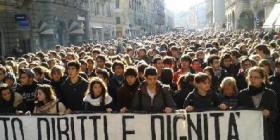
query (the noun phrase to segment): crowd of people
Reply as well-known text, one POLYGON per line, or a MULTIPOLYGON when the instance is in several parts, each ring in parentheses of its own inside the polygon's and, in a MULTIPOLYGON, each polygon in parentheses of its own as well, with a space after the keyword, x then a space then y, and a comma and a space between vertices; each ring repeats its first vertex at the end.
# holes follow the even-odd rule
POLYGON ((194 112, 212 110, 232 110, 245 109, 260 110, 267 121, 265 135, 268 140, 280 139, 279 134, 273 132, 280 129, 280 118, 279 114, 280 102, 280 53, 280 36, 271 32, 220 32, 216 33, 204 32, 175 32, 133 39, 120 39, 112 40, 98 44, 87 43, 80 46, 65 47, 58 45, 52 50, 44 52, 27 53, 20 57, 7 57, 1 62, 0 69, 0 114, 53 114, 92 113, 101 112, 106 113, 117 112, 121 113, 132 112, 159 113, 172 113, 179 109, 189 112, 194 112))

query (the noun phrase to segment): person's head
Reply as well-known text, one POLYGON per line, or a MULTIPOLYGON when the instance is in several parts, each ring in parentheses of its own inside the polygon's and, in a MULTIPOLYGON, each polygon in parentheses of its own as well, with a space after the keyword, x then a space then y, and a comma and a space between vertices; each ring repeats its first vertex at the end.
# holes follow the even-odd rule
POLYGON ((17 82, 16 79, 16 75, 15 77, 14 73, 10 72, 8 72, 5 77, 4 82, 8 84, 9 87, 15 86, 13 85, 17 82))
POLYGON ((220 85, 220 90, 223 95, 226 96, 230 97, 235 95, 237 92, 238 91, 235 78, 231 77, 225 77, 222 81, 220 85))
POLYGON ((99 68, 105 68, 105 65, 106 59, 105 55, 99 54, 98 56, 97 54, 96 61, 96 66, 99 68))
POLYGON ((25 69, 20 69, 19 72, 19 76, 20 84, 24 86, 31 85, 32 85, 32 84, 34 80, 35 74, 33 70, 28 68, 23 68, 25 69))
POLYGON ((275 75, 280 75, 280 58, 279 58, 275 60, 275 65, 274 63, 275 68, 275 72, 274 70, 275 75))
POLYGON ((241 60, 241 68, 244 70, 246 70, 252 67, 253 66, 252 61, 253 60, 251 60, 247 57, 243 58, 241 60))
POLYGON ((107 94, 107 87, 103 80, 97 77, 94 77, 90 82, 88 89, 87 95, 88 94, 89 94, 94 97, 98 97, 100 96, 105 97, 107 94))
POLYGON ((197 72, 201 72, 201 65, 200 61, 196 58, 195 57, 192 61, 192 62, 191 66, 193 70, 197 73, 197 72))
POLYGON ((196 74, 195 75, 194 79, 195 83, 197 89, 205 92, 209 91, 211 82, 210 76, 209 75, 205 73, 200 72, 196 74))
POLYGON ((258 66, 264 68, 265 71, 268 75, 272 73, 272 71, 270 63, 267 59, 263 59, 259 62, 258 66))
POLYGON ((230 52, 231 54, 233 63, 237 63, 239 58, 240 58, 241 54, 236 50, 231 50, 230 52))
POLYGON ((202 50, 198 50, 196 53, 196 58, 200 59, 198 60, 203 60, 205 56, 205 54, 202 50))
POLYGON ((215 76, 213 67, 209 66, 208 66, 204 68, 203 71, 205 73, 209 75, 211 80, 212 81, 214 77, 215 76))
POLYGON ((57 64, 57 62, 55 58, 53 58, 47 61, 49 68, 51 68, 57 64))
POLYGON ((6 73, 6 68, 4 66, 0 65, 0 81, 3 81, 5 77, 6 73))
POLYGON ((82 72, 86 72, 87 70, 87 66, 88 68, 87 63, 84 59, 80 59, 82 60, 79 60, 79 62, 81 65, 80 71, 82 72))
POLYGON ((267 79, 267 75, 264 69, 258 66, 255 66, 249 69, 246 79, 247 77, 248 84, 249 86, 260 87, 264 84, 266 83, 267 79))
POLYGON ((48 102, 56 100, 56 97, 54 91, 50 85, 46 84, 39 84, 36 91, 36 98, 38 102, 48 103, 48 102))
POLYGON ((138 74, 137 70, 133 67, 127 67, 124 73, 125 79, 126 82, 124 82, 131 86, 131 85, 135 85, 134 84, 137 80, 137 74, 138 74))
POLYGON ((149 66, 151 67, 147 67, 144 72, 145 81, 146 81, 148 85, 156 85, 158 77, 157 74, 158 76, 157 69, 155 67, 149 66))
POLYGON ((53 81, 60 81, 63 76, 64 76, 65 68, 61 66, 57 65, 56 65, 52 67, 51 71, 50 76, 53 81))
POLYGON ((173 77, 173 70, 169 68, 164 68, 161 73, 160 78, 159 78, 162 83, 164 84, 168 84, 168 85, 172 83, 173 77))
POLYGON ((71 61, 67 63, 67 73, 69 78, 75 78, 79 76, 80 69, 81 63, 80 65, 79 61, 71 61))
POLYGON ((106 85, 107 84, 109 83, 109 76, 110 76, 109 72, 105 69, 97 69, 96 72, 97 77, 98 77, 104 81, 106 85))
POLYGON ((94 68, 94 60, 91 58, 89 58, 86 60, 87 64, 87 69, 89 70, 93 70, 94 68))
POLYGON ((144 48, 140 48, 138 51, 138 56, 139 58, 143 58, 146 54, 147 50, 144 48))
POLYGON ((215 70, 221 69, 220 68, 220 57, 216 55, 211 55, 207 60, 208 66, 214 67, 212 68, 215 70))
POLYGON ((221 59, 221 63, 222 67, 227 68, 228 68, 232 65, 233 61, 232 63, 232 57, 229 53, 225 53, 222 57, 221 59))
POLYGON ((194 87, 194 75, 192 73, 188 73, 185 75, 180 76, 177 82, 177 86, 178 90, 184 90, 191 87, 194 87))
POLYGON ((28 62, 24 60, 24 61, 19 62, 18 67, 18 71, 19 69, 28 68, 29 67, 29 63, 28 62))
POLYGON ((169 68, 173 69, 174 65, 174 58, 169 56, 165 56, 163 59, 164 68, 169 68))
POLYGON ((157 56, 153 58, 152 63, 155 68, 159 71, 161 71, 163 68, 164 67, 162 58, 159 56, 157 56))
POLYGON ((182 69, 186 69, 190 68, 190 66, 192 62, 192 58, 188 55, 182 55, 180 59, 181 70, 182 69))
POLYGON ((92 50, 92 55, 93 59, 96 59, 97 55, 100 54, 101 54, 101 52, 100 48, 96 48, 92 50))
POLYGON ((256 53, 257 54, 261 56, 262 58, 266 55, 270 55, 270 51, 267 45, 263 44, 260 44, 255 47, 256 53))
POLYGON ((144 78, 144 73, 145 69, 149 66, 146 64, 141 64, 137 66, 138 74, 139 79, 140 78, 144 78))
POLYGON ((112 66, 112 70, 114 73, 114 75, 118 76, 122 76, 124 73, 124 66, 123 62, 117 60, 115 61, 114 61, 112 66))
POLYGON ((0 91, 1 97, 0 95, 0 100, 9 101, 13 98, 12 97, 13 92, 9 86, 7 85, 9 84, 3 83, 1 84, 0 85, 0 91))
POLYGON ((44 79, 45 75, 45 73, 46 69, 44 67, 40 66, 37 66, 32 69, 34 71, 35 75, 35 80, 40 81, 44 79))

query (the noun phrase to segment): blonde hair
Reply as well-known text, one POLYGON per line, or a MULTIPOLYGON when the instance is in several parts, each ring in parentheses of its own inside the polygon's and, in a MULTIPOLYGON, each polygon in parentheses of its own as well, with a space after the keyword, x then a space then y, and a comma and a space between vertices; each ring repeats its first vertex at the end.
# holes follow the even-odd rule
POLYGON ((248 84, 251 84, 249 82, 250 76, 252 72, 256 72, 259 73, 259 74, 263 80, 263 82, 265 85, 268 81, 268 75, 264 69, 264 68, 257 66, 253 66, 255 67, 250 68, 247 74, 246 80, 248 81, 248 84))
POLYGON ((237 87, 236 81, 235 78, 231 77, 225 77, 222 81, 220 85, 220 89, 222 90, 226 85, 232 86, 234 90, 238 91, 236 90, 238 90, 237 87))

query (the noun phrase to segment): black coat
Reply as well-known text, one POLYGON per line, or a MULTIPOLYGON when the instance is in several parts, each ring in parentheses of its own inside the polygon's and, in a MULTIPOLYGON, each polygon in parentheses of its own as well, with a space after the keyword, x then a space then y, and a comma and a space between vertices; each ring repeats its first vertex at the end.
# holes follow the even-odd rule
POLYGON ((117 101, 118 101, 117 97, 117 93, 121 86, 123 85, 124 81, 124 77, 118 77, 114 75, 113 75, 111 79, 109 81, 108 91, 110 96, 113 98, 113 107, 116 111, 118 105, 117 101))
MULTIPOLYGON (((274 90, 278 98, 278 109, 280 109, 280 75, 274 75, 270 77, 269 80, 270 84, 270 88, 274 90)), ((278 113, 278 115, 276 125, 275 130, 280 130, 280 113, 278 113)), ((280 139, 280 133, 274 133, 276 134, 276 138, 274 139, 278 139, 276 140, 280 139)))
POLYGON ((32 85, 24 86, 20 85, 19 87, 18 85, 16 92, 20 94, 23 98, 23 100, 24 100, 26 104, 27 110, 32 112, 34 110, 35 104, 36 92, 35 94, 37 87, 37 82, 34 81, 32 85))
POLYGON ((178 109, 183 109, 183 105, 186 98, 189 94, 192 90, 193 92, 194 87, 192 85, 188 84, 186 85, 184 85, 186 86, 182 88, 184 89, 176 91, 173 97, 178 109))
POLYGON ((12 93, 10 101, 6 101, 1 98, 0 99, 0 114, 6 114, 4 115, 11 114, 15 114, 17 110, 18 111, 23 111, 23 112, 27 111, 25 102, 23 101, 23 97, 17 93, 12 93))
POLYGON ((192 106, 194 109, 194 111, 203 111, 217 109, 220 104, 221 104, 221 100, 217 94, 217 93, 214 92, 210 90, 207 94, 208 95, 204 96, 199 95, 197 89, 195 89, 190 93, 189 94, 185 100, 183 107, 184 108, 186 108, 188 106, 192 106))
POLYGON ((77 83, 73 84, 71 83, 69 79, 67 79, 62 83, 61 88, 61 100, 66 107, 66 108, 70 109, 75 112, 83 111, 84 107, 83 100, 86 90, 87 92, 88 87, 88 83, 84 78, 80 77, 79 76, 79 80, 77 83))
POLYGON ((126 83, 118 90, 117 96, 118 110, 119 110, 124 107, 126 107, 128 109, 132 108, 131 107, 132 101, 135 94, 136 94, 139 87, 139 82, 136 82, 134 85, 130 86, 126 83))
POLYGON ((173 109, 174 110, 176 109, 176 105, 171 95, 170 88, 169 86, 161 84, 159 81, 157 84, 156 96, 155 94, 153 101, 152 99, 149 95, 147 90, 147 86, 146 83, 143 83, 139 88, 133 99, 132 104, 132 111, 138 111, 152 113, 163 113, 165 107, 169 107, 173 109))
POLYGON ((266 88, 263 91, 263 95, 260 104, 258 108, 255 107, 253 102, 252 97, 249 93, 249 88, 247 88, 243 90, 238 95, 238 107, 244 109, 262 110, 265 109, 269 110, 271 114, 269 118, 264 119, 264 126, 265 132, 264 130, 265 140, 274 140, 274 131, 273 133, 275 123, 277 116, 278 112, 277 101, 276 95, 273 90, 266 88))

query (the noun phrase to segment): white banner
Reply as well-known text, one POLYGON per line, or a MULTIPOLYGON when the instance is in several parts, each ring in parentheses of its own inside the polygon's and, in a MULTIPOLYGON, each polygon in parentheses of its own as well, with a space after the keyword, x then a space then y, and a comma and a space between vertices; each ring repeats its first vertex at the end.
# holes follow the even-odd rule
POLYGON ((59 116, 0 116, 0 140, 263 140, 263 118, 261 112, 257 111, 243 111, 225 112, 216 111, 212 112, 161 114, 83 114, 59 116))

